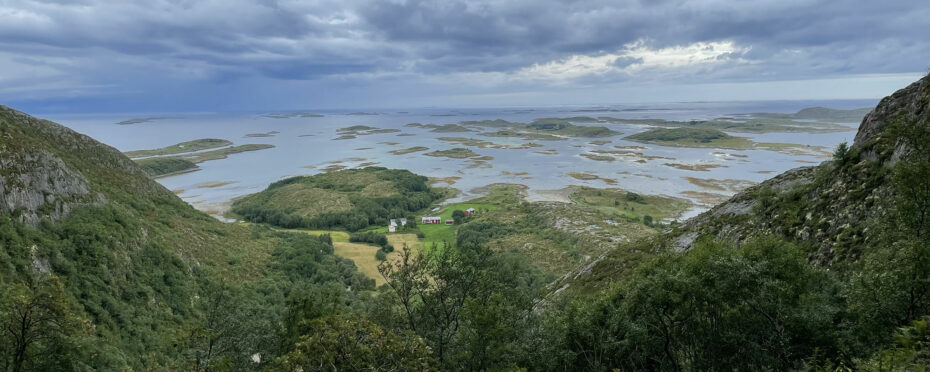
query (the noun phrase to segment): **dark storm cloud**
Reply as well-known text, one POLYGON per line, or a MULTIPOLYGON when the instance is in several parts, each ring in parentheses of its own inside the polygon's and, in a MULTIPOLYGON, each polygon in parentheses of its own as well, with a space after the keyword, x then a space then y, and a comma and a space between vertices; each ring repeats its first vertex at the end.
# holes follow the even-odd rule
POLYGON ((473 0, 341 1, 264 0, 121 0, 41 1, 7 0, 0 3, 0 84, 18 84, 27 89, 30 81, 55 81, 91 87, 117 85, 132 91, 171 81, 183 84, 251 79, 310 81, 335 77, 346 83, 410 80, 452 79, 458 74, 500 74, 483 76, 517 84, 499 76, 528 77, 528 67, 583 57, 617 56, 606 64, 609 73, 593 68, 591 74, 567 74, 583 84, 630 79, 690 81, 742 81, 756 79, 796 79, 831 75, 924 72, 930 64, 930 3, 922 0, 858 0, 834 1, 774 0, 749 1, 545 0, 486 1, 473 0), (688 67, 670 63, 649 65, 649 56, 628 55, 630 48, 639 47, 652 51, 685 46, 697 43, 729 43, 735 48, 714 57, 717 62, 688 67))

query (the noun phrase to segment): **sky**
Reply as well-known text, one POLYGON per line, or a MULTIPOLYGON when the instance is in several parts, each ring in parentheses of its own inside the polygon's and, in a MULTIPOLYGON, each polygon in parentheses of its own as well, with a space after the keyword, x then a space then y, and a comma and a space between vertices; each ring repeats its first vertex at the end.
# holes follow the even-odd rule
POLYGON ((844 0, 822 1, 788 0, 561 0, 486 1, 482 0, 318 0, 0 0, 0 103, 32 112, 199 112, 264 110, 589 105, 659 102, 836 99, 870 99, 883 97, 928 73, 930 63, 930 0, 844 0))

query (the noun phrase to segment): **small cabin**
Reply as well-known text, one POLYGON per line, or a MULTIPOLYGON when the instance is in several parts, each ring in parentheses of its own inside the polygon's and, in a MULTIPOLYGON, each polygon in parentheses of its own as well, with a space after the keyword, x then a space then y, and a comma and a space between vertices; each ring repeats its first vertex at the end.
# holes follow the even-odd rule
POLYGON ((421 220, 421 224, 441 224, 443 220, 439 217, 422 217, 421 220))
POLYGON ((393 226, 395 227, 398 226, 396 219, 390 219, 390 224, 388 225, 393 226))
POLYGON ((392 233, 396 232, 397 226, 395 225, 391 225, 388 227, 388 231, 391 233, 392 233))
POLYGON ((454 225, 454 220, 452 219, 446 219, 445 221, 445 225, 454 225))
POLYGON ((406 226, 407 224, 407 219, 405 218, 401 218, 400 221, 400 226, 406 226))
POLYGON ((466 216, 473 216, 476 212, 477 211, 473 208, 469 208, 464 211, 464 212, 466 216))

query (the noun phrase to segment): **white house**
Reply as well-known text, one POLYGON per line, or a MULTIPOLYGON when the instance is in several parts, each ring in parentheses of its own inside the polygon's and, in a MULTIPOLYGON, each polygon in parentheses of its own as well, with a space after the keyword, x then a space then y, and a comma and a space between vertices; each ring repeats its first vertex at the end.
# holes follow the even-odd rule
POLYGON ((402 226, 406 226, 407 222, 407 219, 405 218, 401 218, 400 221, 400 225, 402 226))
POLYGON ((392 233, 396 232, 397 226, 395 225, 390 225, 388 228, 390 233, 392 233))
POLYGON ((422 217, 421 220, 421 224, 440 224, 443 222, 442 221, 441 217, 436 217, 432 216, 430 217, 422 217))
POLYGON ((390 224, 388 225, 393 226, 397 227, 396 226, 398 225, 396 219, 390 219, 390 224))

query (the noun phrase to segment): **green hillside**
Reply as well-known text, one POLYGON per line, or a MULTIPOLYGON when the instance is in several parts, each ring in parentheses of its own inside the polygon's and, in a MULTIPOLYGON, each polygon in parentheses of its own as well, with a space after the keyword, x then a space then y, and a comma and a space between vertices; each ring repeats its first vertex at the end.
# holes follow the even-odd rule
POLYGON ((428 179, 405 170, 393 170, 377 167, 351 169, 308 176, 293 177, 271 184, 265 191, 236 200, 231 211, 247 221, 264 223, 287 228, 307 228, 320 229, 339 228, 354 231, 373 225, 386 226, 390 218, 400 218, 425 209, 446 196, 445 191, 430 189, 428 179))
POLYGON ((658 236, 624 244, 556 286, 569 289, 560 293, 555 318, 565 328, 552 328, 561 347, 574 350, 565 365, 581 369, 617 367, 624 369, 810 369, 921 370, 927 368, 926 323, 930 307, 930 231, 927 224, 930 183, 930 75, 884 99, 861 124, 854 146, 839 146, 832 160, 817 166, 792 170, 744 191, 721 205, 658 236), (652 252, 644 264, 629 266, 626 251, 652 252))
POLYGON ((193 162, 188 160, 171 157, 156 157, 144 159, 136 160, 136 162, 148 176, 155 178, 168 176, 197 170, 198 166, 193 162))
POLYGON ((0 337, 0 365, 14 370, 143 370, 203 368, 210 365, 239 369, 263 366, 290 349, 298 336, 291 336, 297 320, 287 323, 288 300, 332 290, 350 303, 355 296, 341 288, 367 289, 374 283, 356 272, 351 262, 333 255, 329 242, 299 234, 278 233, 265 228, 224 224, 194 209, 160 185, 149 179, 137 165, 114 149, 58 125, 0 106, 0 170, 0 315, 7 333, 0 337), (265 357, 265 364, 254 364, 248 357, 257 352, 265 357))

